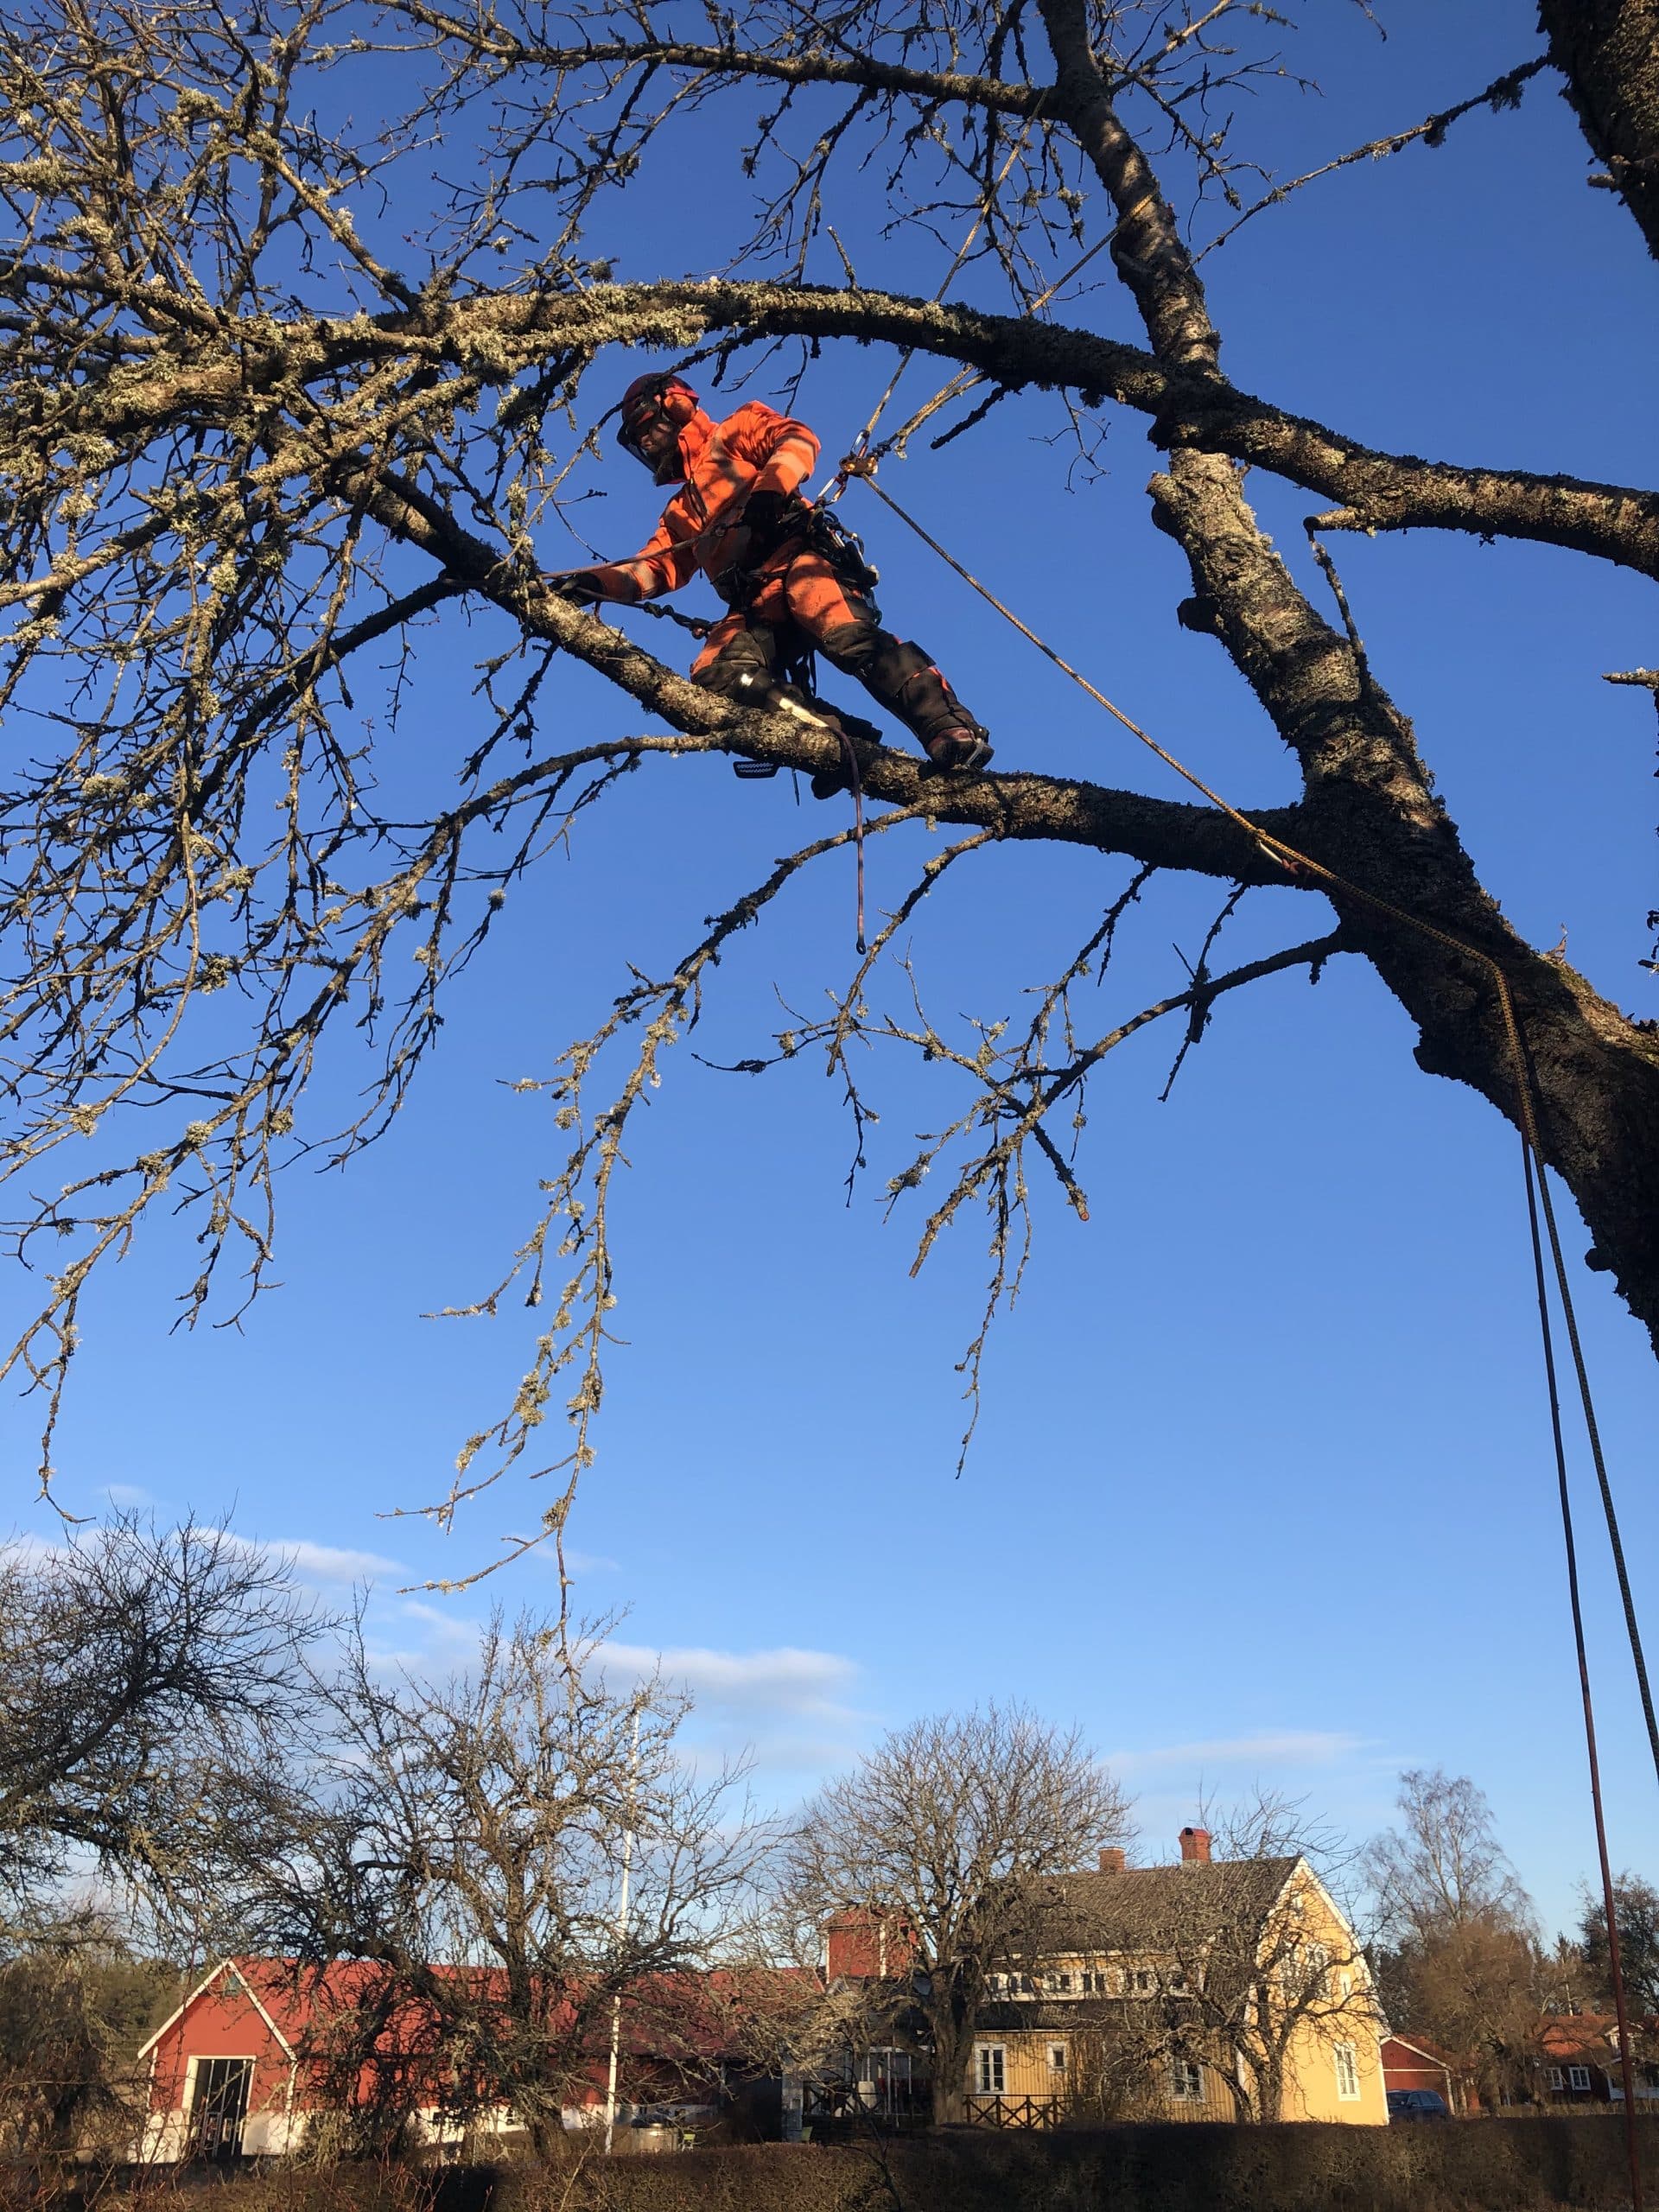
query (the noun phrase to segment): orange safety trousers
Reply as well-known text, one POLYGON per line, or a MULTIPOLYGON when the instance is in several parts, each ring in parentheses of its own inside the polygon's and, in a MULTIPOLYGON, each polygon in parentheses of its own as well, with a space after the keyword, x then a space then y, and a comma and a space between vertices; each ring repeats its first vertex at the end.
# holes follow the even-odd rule
POLYGON ((711 630, 691 670, 692 680, 702 682, 744 632, 760 625, 778 632, 791 625, 810 646, 834 661, 838 635, 878 626, 874 603, 850 591, 827 560, 816 552, 802 550, 770 575, 763 574, 762 583, 749 607, 729 611, 711 630))
POLYGON ((884 630, 874 602, 845 582, 829 560, 813 550, 785 548, 760 573, 758 589, 749 607, 728 613, 710 631, 690 672, 692 680, 723 694, 759 696, 779 681, 779 663, 792 663, 808 647, 858 681, 926 746, 930 738, 970 723, 972 719, 923 649, 884 630))

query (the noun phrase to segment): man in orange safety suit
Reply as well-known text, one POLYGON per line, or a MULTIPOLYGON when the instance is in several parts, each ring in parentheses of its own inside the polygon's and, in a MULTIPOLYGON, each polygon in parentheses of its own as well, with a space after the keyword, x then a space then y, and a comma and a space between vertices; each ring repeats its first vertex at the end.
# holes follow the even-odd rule
MULTIPOLYGON (((807 426, 760 402, 748 402, 717 425, 679 375, 670 372, 637 378, 623 395, 618 442, 663 484, 680 486, 647 543, 635 556, 553 578, 554 588, 579 603, 638 601, 677 590, 701 570, 730 609, 711 629, 690 672, 694 682, 758 709, 790 701, 836 727, 836 716, 787 682, 787 672, 813 651, 852 677, 918 739, 937 770, 953 773, 981 769, 992 756, 987 731, 973 719, 925 652, 884 630, 869 592, 875 581, 852 540, 798 490, 817 464, 820 441, 807 426)), ((839 776, 814 779, 821 796, 840 785, 839 776)))

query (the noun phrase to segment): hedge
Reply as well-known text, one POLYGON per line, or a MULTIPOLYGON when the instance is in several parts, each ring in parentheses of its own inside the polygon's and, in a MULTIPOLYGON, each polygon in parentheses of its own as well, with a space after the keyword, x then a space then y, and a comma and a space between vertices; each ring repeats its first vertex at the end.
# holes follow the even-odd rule
MULTIPOLYGON (((1615 2212, 1630 2202, 1621 2126, 1609 2119, 1531 2119, 1365 2128, 1308 2124, 1254 2127, 1186 2123, 1026 2137, 957 2130, 874 2148, 764 2145, 540 2166, 529 2163, 453 2170, 276 2168, 199 2190, 181 2177, 152 2177, 146 2187, 98 2192, 99 2212, 163 2212, 181 2200, 200 2212, 1615 2212)), ((1659 2121, 1643 2123, 1644 2167, 1659 2185, 1659 2121)))

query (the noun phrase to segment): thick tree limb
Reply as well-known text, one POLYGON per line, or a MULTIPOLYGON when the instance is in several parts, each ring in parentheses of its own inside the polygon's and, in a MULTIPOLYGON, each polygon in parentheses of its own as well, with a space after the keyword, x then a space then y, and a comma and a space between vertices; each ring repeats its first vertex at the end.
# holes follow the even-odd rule
MULTIPOLYGON (((1483 887, 1422 767, 1408 726, 1380 689, 1356 645, 1319 620, 1253 519, 1232 467, 1211 453, 1180 447, 1153 492, 1161 524, 1181 543, 1217 633, 1305 768, 1304 849, 1370 895, 1359 900, 1328 886, 1350 943, 1365 953, 1421 1030, 1419 1065, 1471 1084, 1513 1122, 1518 1122, 1517 1075, 1490 972, 1414 925, 1413 918, 1478 949, 1504 968, 1535 1071, 1544 1153, 1571 1187, 1597 1237, 1598 1264, 1609 1268, 1659 1348, 1659 1156, 1649 1135, 1659 1124, 1659 1030, 1629 1020, 1572 969, 1527 945, 1483 887)), ((1098 84, 1091 89, 1081 0, 1042 0, 1043 17, 1061 65, 1068 111, 1113 201, 1129 216, 1120 269, 1160 351, 1202 364, 1216 358, 1203 293, 1150 170, 1098 84)))
MULTIPOLYGON (((1340 505, 1324 524, 1381 531, 1424 527, 1554 543, 1659 577, 1659 493, 1561 475, 1437 462, 1384 451, 1241 391, 1206 367, 1203 345, 1183 354, 1184 366, 1130 345, 1063 326, 866 290, 764 283, 667 283, 538 294, 484 294, 407 313, 290 323, 249 318, 231 340, 142 361, 64 387, 42 405, 40 442, 80 434, 130 443, 177 425, 221 427, 245 418, 251 395, 278 408, 284 388, 407 361, 412 370, 456 371, 500 384, 563 352, 580 356, 613 342, 681 352, 723 330, 756 340, 788 336, 886 342, 972 366, 1007 389, 1061 388, 1105 397, 1153 417, 1160 440, 1175 437, 1263 468, 1340 505)), ((1144 252, 1165 249, 1163 234, 1140 238, 1145 215, 1132 227, 1144 252)))
MULTIPOLYGON (((1051 839, 1256 885, 1287 883, 1283 867, 1214 810, 1081 781, 1026 773, 943 779, 912 755, 873 747, 861 756, 866 797, 1012 839, 1051 839)), ((560 645, 679 730, 709 738, 730 753, 812 773, 840 766, 840 745, 827 731, 821 736, 790 716, 740 713, 723 699, 678 676, 602 620, 581 613, 467 531, 415 486, 383 482, 358 488, 370 512, 398 537, 419 548, 535 635, 560 645)), ((1271 833, 1294 840, 1298 831, 1297 809, 1263 809, 1249 817, 1271 833)))
POLYGON ((892 63, 873 54, 835 54, 817 46, 802 54, 775 53, 668 39, 613 39, 566 47, 524 39, 481 12, 468 22, 416 0, 396 0, 396 10, 500 68, 533 70, 556 75, 593 68, 686 69, 722 81, 754 78, 795 86, 825 85, 893 94, 930 103, 963 104, 1000 113, 1035 118, 1044 111, 1045 89, 960 71, 931 71, 892 63))

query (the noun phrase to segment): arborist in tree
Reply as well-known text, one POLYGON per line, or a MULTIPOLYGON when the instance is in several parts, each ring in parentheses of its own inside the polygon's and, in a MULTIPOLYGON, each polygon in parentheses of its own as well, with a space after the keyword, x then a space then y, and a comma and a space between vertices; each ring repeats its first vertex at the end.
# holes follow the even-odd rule
MULTIPOLYGON (((792 683, 815 652, 852 677, 918 737, 937 771, 955 773, 981 769, 993 755, 987 731, 973 719, 924 650, 885 631, 870 593, 877 580, 856 543, 827 509, 807 503, 798 490, 817 464, 820 442, 808 427, 760 402, 748 402, 717 425, 682 378, 671 372, 641 377, 628 386, 621 402, 619 443, 652 471, 658 485, 679 485, 647 544, 633 557, 554 578, 555 588, 581 604, 605 601, 634 603, 680 588, 700 569, 731 610, 713 626, 690 672, 692 681, 756 709, 792 703, 836 728, 835 714, 792 683)), ((841 775, 814 778, 820 797, 842 785, 841 775)))

